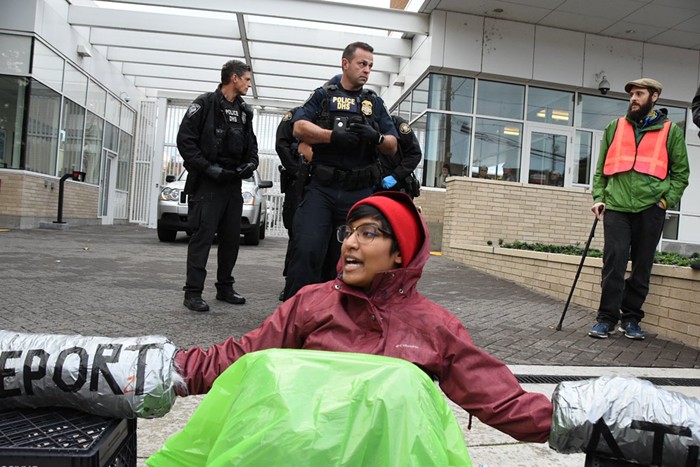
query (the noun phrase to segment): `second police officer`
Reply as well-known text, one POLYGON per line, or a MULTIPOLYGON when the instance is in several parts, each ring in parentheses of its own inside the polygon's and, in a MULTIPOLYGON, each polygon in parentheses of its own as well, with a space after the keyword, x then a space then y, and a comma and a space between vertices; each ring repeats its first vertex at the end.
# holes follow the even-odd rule
POLYGON ((258 147, 252 124, 253 112, 242 99, 251 86, 251 69, 247 64, 237 60, 230 60, 223 65, 221 72, 221 83, 215 91, 198 96, 189 107, 181 123, 177 137, 177 145, 188 173, 184 191, 188 194, 188 224, 193 233, 188 246, 184 305, 192 311, 207 312, 210 306, 201 298, 207 272, 206 266, 214 236, 218 237, 216 288, 216 299, 234 304, 244 304, 246 300, 233 289, 234 280, 232 273, 239 252, 242 208, 241 180, 251 177, 258 164, 258 147))
POLYGON ((317 89, 292 118, 294 136, 313 147, 311 179, 306 188, 303 199, 295 214, 293 225, 294 235, 283 298, 289 298, 305 285, 321 282, 323 278, 323 263, 329 248, 336 249, 330 254, 337 260, 340 254, 339 244, 331 241, 334 229, 345 222, 346 213, 358 201, 370 195, 381 182, 380 170, 376 155, 377 151, 390 156, 396 154, 398 134, 381 98, 370 90, 362 89, 369 77, 373 64, 373 49, 369 44, 354 41, 345 48, 342 55, 342 76, 338 84, 328 84, 317 89))

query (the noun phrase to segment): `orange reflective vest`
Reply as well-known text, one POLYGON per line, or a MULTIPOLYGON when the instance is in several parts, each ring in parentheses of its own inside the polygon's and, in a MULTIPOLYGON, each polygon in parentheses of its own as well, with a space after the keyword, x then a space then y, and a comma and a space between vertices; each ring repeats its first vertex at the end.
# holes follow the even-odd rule
POLYGON ((612 143, 608 149, 603 172, 607 176, 628 171, 632 169, 637 172, 650 175, 663 180, 668 175, 668 160, 667 141, 671 123, 668 119, 659 131, 648 131, 644 133, 641 139, 637 145, 633 125, 623 117, 619 119, 612 143))

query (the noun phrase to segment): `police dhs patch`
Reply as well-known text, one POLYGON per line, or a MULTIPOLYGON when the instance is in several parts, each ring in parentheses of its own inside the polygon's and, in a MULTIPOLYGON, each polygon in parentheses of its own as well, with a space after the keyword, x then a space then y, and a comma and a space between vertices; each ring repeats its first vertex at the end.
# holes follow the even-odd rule
POLYGON ((399 132, 403 134, 410 134, 412 130, 410 126, 407 122, 404 122, 399 125, 399 132))
POLYGON ((363 100, 361 104, 361 112, 366 116, 371 116, 373 113, 373 106, 371 101, 369 100, 363 100))
POLYGON ((291 111, 286 113, 285 113, 282 119, 282 121, 288 121, 292 118, 292 114, 291 111))
POLYGON ((194 103, 192 103, 189 107, 187 111, 187 117, 189 118, 196 114, 201 108, 201 105, 194 103))

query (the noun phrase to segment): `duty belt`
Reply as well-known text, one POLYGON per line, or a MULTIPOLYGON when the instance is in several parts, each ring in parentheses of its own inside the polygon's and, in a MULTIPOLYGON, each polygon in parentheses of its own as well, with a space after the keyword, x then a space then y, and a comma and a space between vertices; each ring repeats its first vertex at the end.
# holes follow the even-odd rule
POLYGON ((362 168, 349 170, 344 170, 328 166, 321 165, 317 165, 312 168, 312 178, 322 185, 338 187, 350 191, 352 191, 377 185, 380 179, 380 170, 378 164, 373 164, 362 168))

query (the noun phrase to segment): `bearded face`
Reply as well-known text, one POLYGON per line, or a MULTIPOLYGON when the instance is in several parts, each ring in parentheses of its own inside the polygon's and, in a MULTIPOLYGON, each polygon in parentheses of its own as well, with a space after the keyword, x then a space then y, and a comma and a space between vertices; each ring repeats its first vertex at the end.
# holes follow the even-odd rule
POLYGON ((630 103, 627 112, 627 117, 636 122, 643 120, 651 111, 655 102, 652 92, 650 90, 643 88, 633 88, 630 92, 630 103))

